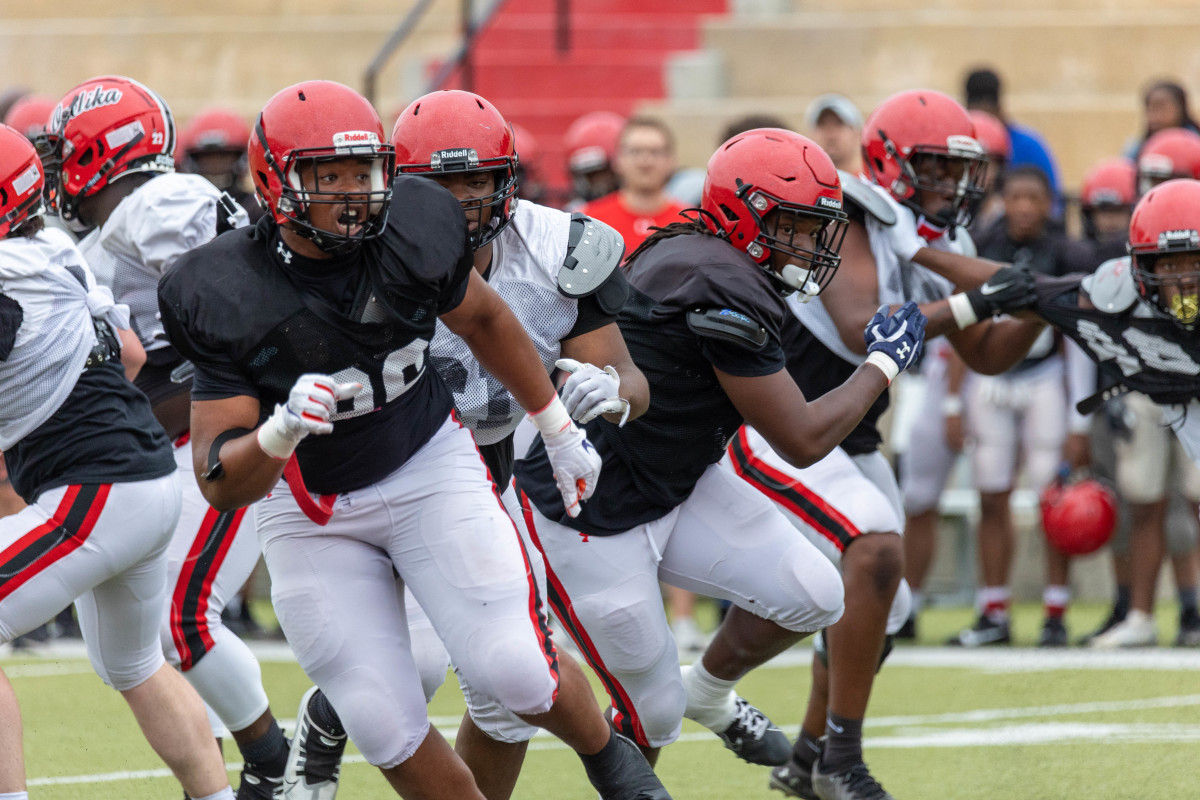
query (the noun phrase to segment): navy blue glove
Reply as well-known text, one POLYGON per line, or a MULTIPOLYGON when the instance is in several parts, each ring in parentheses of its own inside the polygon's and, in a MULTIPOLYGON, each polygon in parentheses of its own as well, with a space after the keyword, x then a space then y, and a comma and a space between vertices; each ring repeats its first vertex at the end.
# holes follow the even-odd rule
POLYGON ((887 306, 881 306, 863 332, 868 354, 867 361, 882 370, 890 383, 902 370, 915 363, 921 351, 927 319, 914 302, 909 301, 889 317, 887 306))

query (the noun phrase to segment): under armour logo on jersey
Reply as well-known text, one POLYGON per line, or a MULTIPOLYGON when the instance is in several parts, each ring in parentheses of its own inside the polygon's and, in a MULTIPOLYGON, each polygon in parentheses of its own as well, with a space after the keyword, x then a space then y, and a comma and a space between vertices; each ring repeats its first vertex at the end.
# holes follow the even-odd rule
POLYGON ((289 249, 285 247, 282 241, 279 241, 277 245, 277 253, 283 260, 286 265, 290 265, 293 255, 289 249))

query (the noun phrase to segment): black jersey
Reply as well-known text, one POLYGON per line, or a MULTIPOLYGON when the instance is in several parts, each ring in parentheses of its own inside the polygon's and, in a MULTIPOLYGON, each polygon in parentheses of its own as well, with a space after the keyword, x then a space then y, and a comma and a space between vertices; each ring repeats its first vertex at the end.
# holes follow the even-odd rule
POLYGON ((1169 320, 1153 315, 1140 299, 1122 313, 1109 313, 1096 308, 1079 308, 1081 274, 1054 279, 1039 279, 1036 313, 1076 342, 1097 364, 1108 385, 1119 383, 1147 395, 1158 404, 1183 404, 1200 397, 1200 339, 1194 333, 1185 331, 1169 320))
POLYGON ((22 499, 31 504, 44 491, 64 485, 132 482, 162 477, 171 474, 176 468, 172 446, 161 426, 155 419, 146 396, 127 380, 122 364, 115 358, 85 368, 66 400, 49 419, 10 448, 4 455, 13 488, 22 499))
POLYGON ((193 399, 204 400, 246 395, 258 398, 264 420, 276 404, 285 403, 295 381, 304 373, 330 374, 339 382, 360 382, 364 388, 357 397, 339 404, 332 434, 307 436, 295 452, 308 490, 328 495, 374 484, 404 464, 449 417, 452 397, 436 372, 428 367, 428 347, 438 316, 457 307, 465 295, 472 262, 463 213, 455 197, 436 183, 420 177, 397 177, 384 233, 344 258, 308 261, 286 247, 274 223, 266 217, 255 227, 231 231, 181 257, 160 282, 159 299, 165 328, 172 345, 195 364, 193 399))
POLYGON ((688 497, 706 468, 720 460, 728 442, 744 421, 715 378, 714 367, 732 375, 751 377, 773 374, 785 368, 779 330, 787 311, 771 278, 746 256, 715 236, 692 234, 661 240, 642 253, 628 268, 632 294, 617 321, 633 360, 648 380, 651 400, 648 412, 621 428, 600 418, 588 424, 586 432, 604 461, 596 491, 576 519, 567 518, 540 436, 514 468, 518 485, 545 516, 590 534, 611 535, 662 517, 688 497), (702 313, 731 316, 754 332, 756 339, 722 338, 703 329, 702 313))

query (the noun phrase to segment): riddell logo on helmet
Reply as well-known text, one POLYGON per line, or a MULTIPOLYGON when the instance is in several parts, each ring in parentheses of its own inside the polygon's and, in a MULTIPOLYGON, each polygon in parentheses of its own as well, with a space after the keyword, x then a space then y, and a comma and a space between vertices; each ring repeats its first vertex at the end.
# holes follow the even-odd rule
POLYGON ((828 208, 840 211, 843 207, 842 202, 836 199, 822 196, 817 199, 817 207, 828 208))
POLYGON ((106 88, 102 85, 97 85, 91 89, 76 95, 70 100, 68 105, 60 104, 54 109, 49 130, 60 131, 67 121, 91 110, 119 103, 124 93, 118 88, 106 88))
POLYGON ((379 145, 379 139, 376 133, 369 131, 346 131, 333 134, 333 144, 336 148, 369 146, 373 149, 379 145))
POLYGON ((1177 249, 1181 248, 1194 249, 1200 247, 1200 235, 1196 230, 1181 229, 1164 231, 1159 234, 1159 249, 1177 249))

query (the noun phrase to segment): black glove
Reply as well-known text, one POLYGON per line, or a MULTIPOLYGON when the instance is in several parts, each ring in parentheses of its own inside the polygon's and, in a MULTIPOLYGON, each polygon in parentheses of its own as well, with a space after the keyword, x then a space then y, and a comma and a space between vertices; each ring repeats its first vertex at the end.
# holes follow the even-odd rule
POLYGON ((983 286, 950 297, 951 309, 960 328, 965 328, 981 320, 1001 314, 1024 310, 1034 307, 1038 299, 1034 274, 1023 269, 1008 266, 998 270, 983 286))

